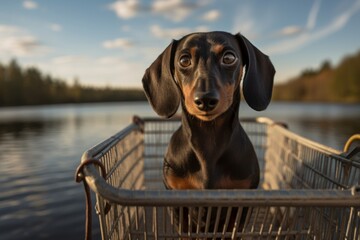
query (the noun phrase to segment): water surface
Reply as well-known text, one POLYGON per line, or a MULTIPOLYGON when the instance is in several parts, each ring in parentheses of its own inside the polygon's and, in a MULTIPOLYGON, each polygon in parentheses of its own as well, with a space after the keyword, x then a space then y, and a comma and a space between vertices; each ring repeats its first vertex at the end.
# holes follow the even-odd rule
MULTIPOLYGON (((81 239, 84 235, 84 197, 81 185, 74 182, 74 172, 84 151, 89 148, 119 131, 129 123, 134 114, 142 116, 156 116, 147 103, 107 103, 105 104, 67 105, 9 108, 0 108, 0 236, 0 240, 27 239, 81 239)), ((280 103, 272 103, 265 112, 254 112, 243 102, 240 109, 240 117, 247 117, 267 116, 275 120, 288 123, 290 129, 304 136, 337 149, 341 149, 347 138, 352 134, 360 132, 360 105, 324 104, 280 103)), ((98 221, 94 221, 94 228, 95 236, 99 236, 98 221)))

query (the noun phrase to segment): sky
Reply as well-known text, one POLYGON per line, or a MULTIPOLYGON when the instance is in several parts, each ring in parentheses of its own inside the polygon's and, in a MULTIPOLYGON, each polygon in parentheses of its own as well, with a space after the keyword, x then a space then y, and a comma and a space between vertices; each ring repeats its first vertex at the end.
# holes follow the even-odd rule
POLYGON ((21 66, 38 68, 44 73, 66 81, 71 84, 77 79, 84 85, 118 87, 141 87, 141 80, 145 70, 168 45, 172 39, 178 39, 191 32, 217 31, 226 31, 234 34, 240 32, 271 59, 276 69, 275 83, 281 83, 294 77, 305 69, 318 68, 326 59, 336 66, 344 56, 358 52, 360 48, 360 0, 303 0, 299 1, 277 0, 270 1, 260 0, 125 0, 110 1, 104 0, 78 0, 74 1, 48 0, 1 0, 0 15, 0 63, 8 64, 11 59, 16 59, 21 66))

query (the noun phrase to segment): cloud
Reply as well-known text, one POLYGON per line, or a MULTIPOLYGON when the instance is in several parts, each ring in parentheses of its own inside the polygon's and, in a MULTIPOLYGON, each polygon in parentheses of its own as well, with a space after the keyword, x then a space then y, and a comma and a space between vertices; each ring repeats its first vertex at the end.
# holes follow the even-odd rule
POLYGON ((158 25, 152 25, 150 28, 150 33, 151 31, 152 35, 158 38, 169 39, 177 39, 192 32, 204 32, 208 31, 208 28, 203 26, 201 26, 194 28, 189 28, 185 27, 181 28, 168 28, 166 29, 162 28, 158 25))
POLYGON ((288 38, 284 40, 278 42, 268 47, 263 50, 268 54, 285 54, 296 50, 303 46, 315 41, 322 39, 342 29, 347 23, 352 16, 360 10, 360 0, 358 0, 352 5, 348 9, 337 16, 325 26, 321 28, 315 29, 316 15, 318 14, 313 12, 317 12, 319 7, 316 4, 320 4, 317 2, 313 3, 316 7, 313 6, 310 12, 311 17, 308 18, 307 29, 297 36, 292 38, 288 38))
POLYGON ((287 26, 283 28, 279 31, 275 33, 275 36, 285 37, 298 35, 307 31, 308 32, 314 29, 316 25, 317 18, 320 7, 321 0, 315 0, 311 8, 307 19, 307 23, 305 27, 293 25, 287 26))
POLYGON ((306 29, 311 30, 315 27, 316 23, 317 16, 319 11, 320 7, 321 0, 316 0, 313 5, 310 11, 307 22, 306 29))
POLYGON ((38 39, 30 34, 29 34, 24 30, 15 26, 4 25, 0 25, 0 55, 10 55, 10 57, 18 56, 22 57, 23 56, 30 56, 42 54, 48 51, 46 47, 42 45, 38 39))
POLYGON ((22 36, 18 37, 9 37, 5 39, 3 39, 0 43, 0 49, 2 49, 2 51, 8 52, 15 55, 20 56, 24 56, 29 55, 33 52, 40 46, 40 44, 37 39, 31 36, 22 36))
POLYGON ((175 0, 155 0, 152 5, 151 10, 153 13, 161 15, 175 22, 179 22, 183 20, 187 17, 196 9, 202 4, 198 3, 193 3, 189 1, 175 0))
POLYGON ((211 0, 199 0, 195 1, 185 0, 155 0, 149 5, 141 4, 139 0, 117 0, 117 1, 109 5, 109 9, 115 12, 118 17, 122 19, 128 19, 133 18, 139 15, 144 13, 148 13, 163 17, 171 20, 175 22, 179 22, 182 21, 192 14, 197 9, 208 4, 211 0))
POLYGON ((0 25, 0 34, 4 35, 5 33, 5 35, 8 34, 12 34, 17 33, 21 31, 18 27, 7 25, 0 25))
POLYGON ((119 0, 109 5, 109 9, 114 11, 117 15, 120 18, 127 19, 135 17, 139 12, 140 10, 140 4, 138 0, 119 0))
POLYGON ((64 56, 56 57, 52 59, 52 63, 54 63, 56 65, 63 65, 75 63, 81 61, 83 61, 85 58, 81 56, 75 55, 66 55, 64 56))
POLYGON ((33 10, 38 8, 38 4, 36 2, 29 0, 25 0, 27 1, 23 1, 23 6, 24 8, 29 10, 33 10))
POLYGON ((75 77, 79 79, 81 83, 85 83, 92 86, 133 87, 141 87, 141 80, 144 72, 140 69, 145 69, 146 66, 143 63, 139 62, 130 61, 120 57, 106 56, 95 58, 91 56, 79 55, 65 55, 63 56, 59 56, 54 58, 49 61, 36 63, 37 64, 32 63, 32 66, 36 66, 44 72, 49 72, 54 76, 66 80, 70 85, 75 77))
POLYGON ((125 49, 133 46, 134 44, 134 43, 127 39, 119 38, 118 39, 105 41, 103 43, 103 47, 107 49, 125 49))
POLYGON ((50 29, 55 32, 61 32, 62 30, 62 26, 58 24, 52 23, 54 24, 50 24, 50 29))
POLYGON ((278 32, 274 35, 281 36, 293 36, 298 34, 302 32, 303 32, 304 29, 302 27, 293 25, 294 26, 287 26, 283 28, 278 32))
POLYGON ((220 16, 221 15, 219 11, 217 10, 212 10, 210 11, 209 11, 202 16, 202 20, 211 22, 212 21, 216 21, 220 16))
POLYGON ((124 61, 118 57, 108 56, 104 56, 106 57, 101 57, 97 59, 98 63, 101 64, 105 64, 103 65, 109 64, 113 65, 116 64, 120 64, 124 61))

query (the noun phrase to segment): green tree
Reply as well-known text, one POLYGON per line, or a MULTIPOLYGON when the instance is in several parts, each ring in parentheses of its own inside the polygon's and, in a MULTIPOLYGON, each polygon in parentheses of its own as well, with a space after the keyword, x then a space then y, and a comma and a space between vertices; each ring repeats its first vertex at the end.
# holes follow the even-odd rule
POLYGON ((5 104, 5 97, 4 99, 5 93, 5 75, 6 71, 4 66, 1 63, 0 66, 0 106, 4 106, 5 104))
POLYGON ((43 104, 46 103, 46 97, 45 97, 47 89, 46 90, 45 85, 41 73, 38 69, 34 68, 28 68, 24 73, 24 104, 29 105, 43 104))
POLYGON ((354 101, 360 101, 360 51, 357 55, 353 56, 347 57, 343 60, 335 71, 335 75, 332 82, 333 88, 336 95, 339 100, 354 101))
POLYGON ((325 60, 321 65, 320 70, 320 72, 328 70, 331 70, 332 68, 331 62, 329 60, 325 60))
POLYGON ((116 89, 108 87, 103 88, 87 87, 81 85, 79 79, 75 78, 73 84, 69 86, 65 81, 53 78, 48 75, 44 76, 39 69, 33 67, 27 68, 23 70, 18 64, 16 60, 12 60, 7 66, 0 64, 0 106, 36 105, 41 104, 68 103, 98 102, 119 101, 129 101, 146 100, 142 90, 138 89, 116 89))
POLYGON ((76 77, 73 82, 71 89, 69 89, 69 94, 70 94, 73 101, 74 102, 76 103, 81 102, 82 98, 82 87, 78 78, 76 77))
POLYGON ((12 106, 15 105, 20 105, 24 102, 23 95, 24 90, 23 87, 23 77, 21 69, 17 62, 14 60, 12 60, 9 65, 5 73, 5 87, 6 89, 4 93, 5 103, 12 106))

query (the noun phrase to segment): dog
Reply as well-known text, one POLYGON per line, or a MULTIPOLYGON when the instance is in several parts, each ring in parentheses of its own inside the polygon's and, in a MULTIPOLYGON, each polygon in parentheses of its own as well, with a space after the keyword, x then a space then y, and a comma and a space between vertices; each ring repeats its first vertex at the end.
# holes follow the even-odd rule
POLYGON ((152 107, 158 115, 168 118, 172 117, 178 110, 180 103, 182 108, 181 125, 172 136, 163 162, 163 179, 166 189, 256 189, 259 184, 260 173, 257 157, 250 141, 239 121, 240 87, 243 80, 243 94, 246 101, 251 108, 258 111, 266 109, 271 99, 275 70, 268 56, 263 53, 241 34, 233 34, 217 31, 218 32, 193 33, 185 36, 178 40, 173 40, 169 45, 146 70, 142 80, 144 91, 152 107))

